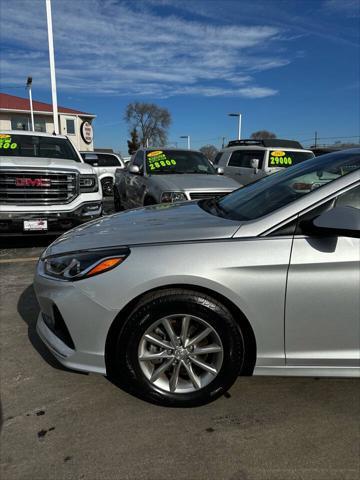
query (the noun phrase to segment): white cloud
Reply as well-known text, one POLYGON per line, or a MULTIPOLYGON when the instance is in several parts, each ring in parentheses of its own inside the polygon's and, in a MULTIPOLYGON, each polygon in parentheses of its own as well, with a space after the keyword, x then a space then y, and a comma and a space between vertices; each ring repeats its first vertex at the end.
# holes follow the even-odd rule
MULTIPOLYGON (((222 25, 186 20, 173 15, 161 16, 150 10, 151 4, 131 3, 108 0, 55 0, 53 4, 53 23, 58 87, 63 90, 118 95, 141 95, 166 98, 173 95, 238 96, 257 98, 277 94, 275 89, 257 85, 254 77, 258 72, 283 66, 289 63, 288 59, 269 54, 270 49, 279 39, 281 32, 278 28, 264 25, 255 26, 222 25)), ((6 22, 2 22, 0 35, 3 51, 0 61, 0 71, 3 84, 23 84, 26 77, 32 73, 35 87, 49 87, 49 76, 45 4, 42 0, 32 0, 30 13, 28 0, 14 0, 6 5, 6 22)), ((4 3, 0 15, 4 18, 4 3)))
POLYGON ((330 13, 339 14, 344 14, 347 16, 356 17, 360 17, 360 5, 359 0, 325 0, 323 3, 324 8, 330 13))

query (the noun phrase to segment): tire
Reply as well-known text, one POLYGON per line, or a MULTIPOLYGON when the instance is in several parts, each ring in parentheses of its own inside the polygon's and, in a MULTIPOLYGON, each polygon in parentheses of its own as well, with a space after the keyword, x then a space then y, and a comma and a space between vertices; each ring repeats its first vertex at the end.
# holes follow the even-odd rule
POLYGON ((106 178, 101 181, 101 182, 103 194, 105 196, 112 196, 114 191, 113 182, 114 181, 110 178, 106 178))
POLYGON ((114 188, 114 210, 117 212, 124 210, 124 207, 122 206, 120 196, 118 192, 117 188, 114 188))
POLYGON ((244 340, 240 329, 229 311, 220 303, 211 297, 199 292, 182 289, 169 289, 147 295, 130 314, 117 339, 112 371, 115 376, 125 382, 133 393, 144 400, 164 406, 181 407, 191 407, 209 403, 224 394, 233 384, 241 372, 244 359, 244 340), (166 348, 152 344, 154 339, 166 344, 166 348), (172 336, 167 334, 170 323, 170 332, 175 333, 174 342, 168 341, 172 336), (154 359, 155 355, 164 357, 154 359))

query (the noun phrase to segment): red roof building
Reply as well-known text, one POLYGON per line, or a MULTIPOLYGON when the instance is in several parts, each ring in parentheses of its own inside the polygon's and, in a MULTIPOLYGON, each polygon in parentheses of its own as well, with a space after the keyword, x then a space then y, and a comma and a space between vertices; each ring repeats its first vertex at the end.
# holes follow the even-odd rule
MULTIPOLYGON (((13 111, 30 112, 30 103, 28 98, 24 98, 4 93, 0 93, 0 111, 13 111)), ((43 102, 35 101, 33 99, 33 109, 34 113, 40 112, 53 113, 52 104, 48 104, 43 102)), ((77 110, 64 107, 58 106, 58 112, 61 113, 73 114, 77 115, 86 116, 93 118, 95 117, 95 115, 77 110)))
MULTIPOLYGON (((60 134, 67 135, 76 147, 80 150, 93 150, 92 132, 92 128, 91 124, 96 115, 69 108, 58 106, 59 124, 60 134)), ((24 98, 4 93, 0 93, 0 131, 13 130, 32 130, 30 104, 29 98, 24 98)), ((33 100, 34 130, 44 132, 53 133, 54 129, 52 104, 50 104, 33 100)))

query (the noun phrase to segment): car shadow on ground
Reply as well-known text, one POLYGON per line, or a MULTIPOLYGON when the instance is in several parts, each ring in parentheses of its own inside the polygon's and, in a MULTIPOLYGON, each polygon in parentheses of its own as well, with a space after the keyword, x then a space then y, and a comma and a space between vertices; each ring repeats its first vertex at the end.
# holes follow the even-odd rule
POLYGON ((8 249, 27 248, 46 247, 52 243, 57 237, 53 235, 43 235, 45 236, 37 235, 33 235, 29 236, 23 235, 22 236, 12 237, 11 236, 7 237, 0 237, 0 248, 8 249))
POLYGON ((17 306, 18 313, 27 325, 28 327, 28 337, 32 345, 44 360, 52 367, 61 370, 82 374, 84 373, 70 370, 65 367, 57 361, 44 344, 36 332, 36 324, 40 309, 35 294, 33 286, 31 285, 26 288, 22 293, 19 298, 17 306))

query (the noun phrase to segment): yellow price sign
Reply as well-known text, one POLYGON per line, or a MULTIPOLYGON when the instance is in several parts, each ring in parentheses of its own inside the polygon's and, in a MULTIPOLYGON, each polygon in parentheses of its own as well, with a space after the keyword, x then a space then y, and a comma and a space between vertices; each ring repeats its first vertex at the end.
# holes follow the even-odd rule
POLYGON ((286 155, 287 154, 283 151, 278 150, 276 151, 271 152, 271 156, 274 157, 282 157, 286 155))
POLYGON ((161 155, 164 152, 162 151, 151 151, 153 152, 149 152, 147 155, 148 158, 149 156, 149 158, 161 155))

